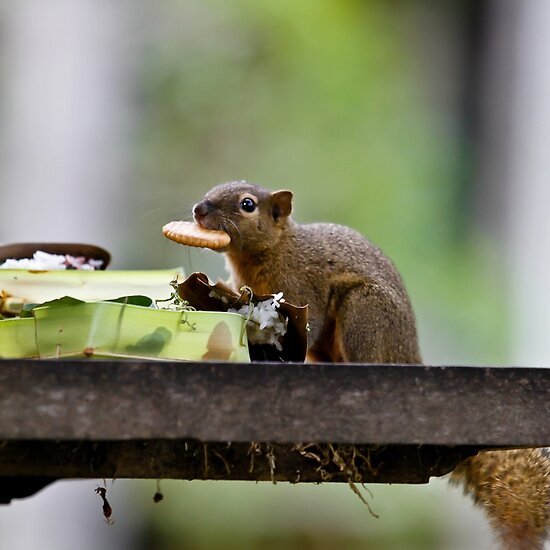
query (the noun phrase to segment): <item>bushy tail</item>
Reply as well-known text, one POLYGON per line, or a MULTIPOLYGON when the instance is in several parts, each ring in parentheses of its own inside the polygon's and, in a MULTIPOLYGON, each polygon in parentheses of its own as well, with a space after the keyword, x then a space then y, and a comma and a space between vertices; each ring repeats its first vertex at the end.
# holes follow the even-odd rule
POLYGON ((520 550, 542 550, 549 530, 550 516, 550 449, 546 448, 497 451, 486 451, 466 460, 455 469, 451 476, 451 482, 463 485, 465 492, 472 495, 476 503, 483 507, 502 544, 502 548, 520 550))

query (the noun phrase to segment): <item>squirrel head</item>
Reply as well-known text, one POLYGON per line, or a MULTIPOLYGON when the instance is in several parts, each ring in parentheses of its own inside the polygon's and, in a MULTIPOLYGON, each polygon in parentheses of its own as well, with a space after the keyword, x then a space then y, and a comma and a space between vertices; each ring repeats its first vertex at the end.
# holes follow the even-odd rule
POLYGON ((288 223, 292 208, 292 192, 285 190, 271 192, 259 186, 243 181, 236 181, 216 186, 207 193, 202 201, 196 204, 193 208, 194 219, 197 224, 208 229, 221 229, 230 235, 231 241, 227 248, 219 251, 226 252, 248 252, 252 254, 260 253, 268 250, 276 244, 288 223))

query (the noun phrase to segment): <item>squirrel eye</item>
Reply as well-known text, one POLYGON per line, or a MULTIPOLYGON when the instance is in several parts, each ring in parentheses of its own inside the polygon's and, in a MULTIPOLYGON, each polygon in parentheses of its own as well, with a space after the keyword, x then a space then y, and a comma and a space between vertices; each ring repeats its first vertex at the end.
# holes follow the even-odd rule
POLYGON ((254 211, 256 208, 256 204, 252 199, 247 197, 243 199, 240 203, 241 208, 246 212, 250 213, 254 211))

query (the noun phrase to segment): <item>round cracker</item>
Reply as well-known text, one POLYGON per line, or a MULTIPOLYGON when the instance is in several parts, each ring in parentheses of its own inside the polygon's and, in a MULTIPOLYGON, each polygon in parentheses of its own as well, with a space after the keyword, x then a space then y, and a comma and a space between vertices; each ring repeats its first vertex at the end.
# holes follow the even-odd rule
POLYGON ((193 222, 181 221, 172 221, 165 225, 162 230, 164 235, 169 239, 182 244, 190 246, 214 249, 218 249, 227 246, 230 242, 230 237, 225 231, 219 230, 213 230, 204 228, 193 222))

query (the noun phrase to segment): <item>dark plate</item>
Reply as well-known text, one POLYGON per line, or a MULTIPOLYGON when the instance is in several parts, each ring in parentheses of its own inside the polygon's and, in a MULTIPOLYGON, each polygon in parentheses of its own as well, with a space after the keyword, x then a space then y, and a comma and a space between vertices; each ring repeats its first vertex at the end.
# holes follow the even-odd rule
POLYGON ((13 243, 15 244, 0 245, 0 264, 8 259, 17 259, 32 258, 33 254, 38 250, 51 254, 68 255, 78 257, 82 256, 88 259, 98 259, 104 261, 100 269, 104 269, 108 266, 111 257, 108 251, 100 247, 93 245, 77 243, 13 243))

